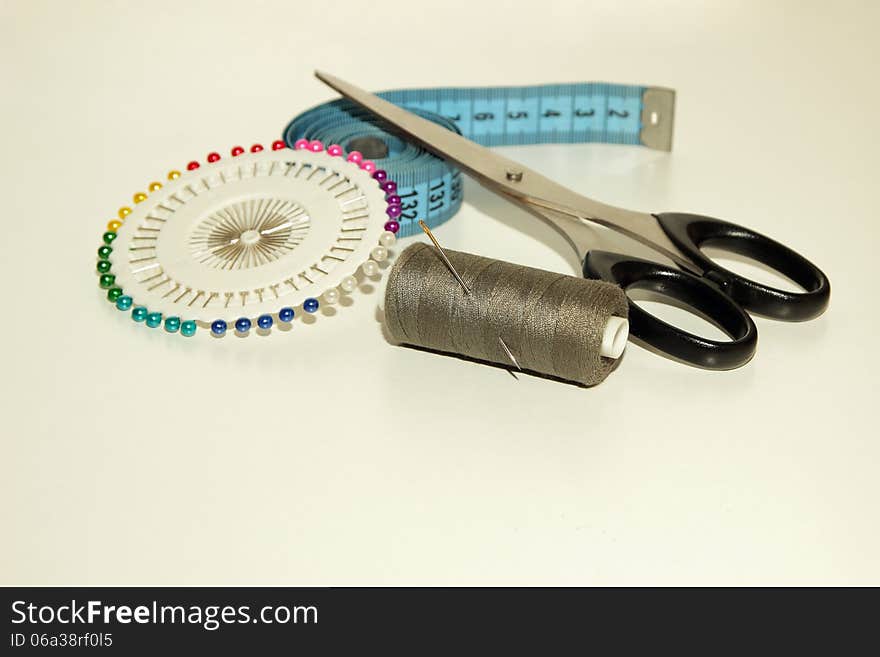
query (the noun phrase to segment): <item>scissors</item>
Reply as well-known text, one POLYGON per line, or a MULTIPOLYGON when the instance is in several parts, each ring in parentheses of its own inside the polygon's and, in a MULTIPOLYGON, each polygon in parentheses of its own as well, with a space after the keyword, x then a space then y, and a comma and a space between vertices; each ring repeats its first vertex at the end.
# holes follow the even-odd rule
POLYGON ((673 359, 712 370, 733 369, 750 361, 757 347, 757 328, 747 311, 778 320, 799 321, 813 319, 825 311, 830 299, 830 283, 825 274, 812 263, 788 247, 750 229, 712 217, 685 213, 644 213, 607 205, 579 194, 519 164, 434 123, 329 74, 316 71, 315 76, 353 102, 365 108, 432 153, 455 164, 487 188, 550 223, 566 237, 582 259, 584 277, 616 283, 625 290, 645 289, 669 298, 719 327, 732 340, 719 342, 689 333, 657 318, 629 300, 630 335, 673 359), (790 292, 764 285, 723 268, 703 253, 701 246, 710 246, 756 260, 796 282, 804 292, 790 292), (590 249, 595 237, 587 222, 593 222, 636 240, 675 263, 675 267, 636 257, 590 249))

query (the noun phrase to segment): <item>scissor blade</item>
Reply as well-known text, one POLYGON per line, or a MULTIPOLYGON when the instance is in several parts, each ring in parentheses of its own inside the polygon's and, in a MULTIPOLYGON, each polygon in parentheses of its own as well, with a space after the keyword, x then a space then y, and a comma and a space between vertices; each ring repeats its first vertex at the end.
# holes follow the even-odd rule
POLYGON ((577 228, 570 219, 559 221, 554 217, 554 212, 579 221, 592 221, 622 233, 655 249, 688 270, 698 274, 703 272, 682 254, 666 235, 652 215, 611 206, 583 196, 516 162, 498 154, 447 129, 329 74, 315 71, 316 77, 349 99, 396 127, 413 141, 439 156, 454 163, 491 190, 519 203, 549 221, 566 235, 578 251, 579 257, 583 257, 593 241, 593 235, 577 228))
POLYGON ((485 184, 495 185, 504 191, 520 197, 526 191, 521 187, 515 188, 507 182, 508 171, 522 173, 525 167, 453 132, 433 122, 423 118, 360 88, 327 73, 316 71, 315 76, 342 95, 393 125, 412 140, 439 156, 456 164, 462 169, 485 184))

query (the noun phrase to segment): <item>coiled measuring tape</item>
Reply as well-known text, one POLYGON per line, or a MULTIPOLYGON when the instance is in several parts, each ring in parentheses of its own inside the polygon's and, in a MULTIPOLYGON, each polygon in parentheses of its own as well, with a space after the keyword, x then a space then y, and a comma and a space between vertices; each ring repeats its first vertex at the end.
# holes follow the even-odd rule
MULTIPOLYGON (((579 83, 517 87, 408 89, 380 92, 379 96, 459 133, 485 146, 497 146, 548 143, 606 143, 640 145, 661 150, 671 150, 675 91, 665 88, 599 83, 579 83)), ((421 148, 400 138, 386 125, 349 101, 340 99, 310 109, 293 119, 284 131, 284 140, 291 148, 299 139, 319 140, 327 144, 338 144, 349 151, 359 151, 396 181, 401 204, 399 236, 409 236, 419 231, 418 220, 423 219, 431 228, 441 224, 457 213, 462 201, 461 172, 421 148)))

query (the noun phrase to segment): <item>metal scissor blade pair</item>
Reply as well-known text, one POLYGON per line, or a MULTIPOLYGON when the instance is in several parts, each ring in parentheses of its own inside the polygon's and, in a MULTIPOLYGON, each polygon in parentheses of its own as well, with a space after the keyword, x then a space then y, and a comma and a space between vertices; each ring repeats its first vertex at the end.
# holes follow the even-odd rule
POLYGON ((442 158, 452 162, 492 191, 517 203, 551 223, 564 234, 578 251, 578 256, 583 260, 593 238, 592 234, 580 224, 584 220, 594 222, 624 234, 645 244, 695 274, 703 272, 680 253, 650 214, 631 211, 594 201, 520 164, 358 87, 329 74, 315 71, 316 77, 342 95, 388 122, 414 142, 442 158))

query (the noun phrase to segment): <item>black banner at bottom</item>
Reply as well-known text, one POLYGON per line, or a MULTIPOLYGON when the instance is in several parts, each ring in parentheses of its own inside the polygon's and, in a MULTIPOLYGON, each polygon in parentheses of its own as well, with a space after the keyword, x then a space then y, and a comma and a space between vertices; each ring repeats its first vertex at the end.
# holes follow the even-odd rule
POLYGON ((94 588, 2 588, 4 629, 2 654, 24 654, 37 651, 132 655, 170 653, 260 654, 270 650, 274 653, 335 654, 351 650, 416 655, 441 649, 452 654, 502 653, 566 654, 614 647, 612 653, 632 649, 682 648, 692 644, 714 653, 716 648, 766 649, 774 646, 789 653, 795 643, 808 643, 814 651, 824 641, 838 654, 848 643, 858 647, 861 636, 868 637, 876 617, 877 590, 634 589, 458 588, 150 588, 146 587, 94 588))

